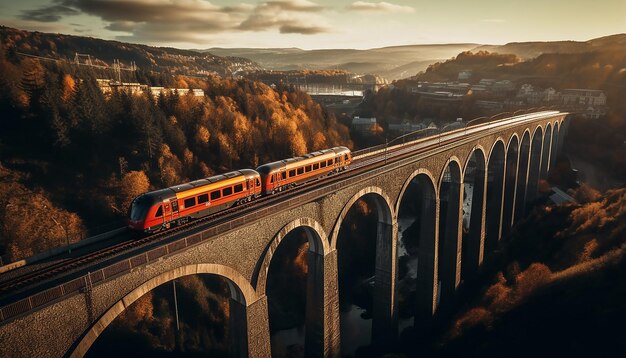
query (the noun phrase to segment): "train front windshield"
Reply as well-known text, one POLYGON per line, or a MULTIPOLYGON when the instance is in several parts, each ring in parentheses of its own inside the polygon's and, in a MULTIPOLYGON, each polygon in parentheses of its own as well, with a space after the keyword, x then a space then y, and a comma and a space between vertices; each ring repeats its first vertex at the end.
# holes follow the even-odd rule
POLYGON ((139 221, 144 219, 150 207, 150 203, 145 196, 140 196, 133 201, 131 205, 129 219, 132 221, 139 221))

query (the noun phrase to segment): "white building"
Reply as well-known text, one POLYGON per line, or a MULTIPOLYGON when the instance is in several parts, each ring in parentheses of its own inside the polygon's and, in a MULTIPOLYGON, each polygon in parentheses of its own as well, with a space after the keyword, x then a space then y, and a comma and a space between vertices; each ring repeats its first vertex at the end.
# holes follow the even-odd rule
POLYGON ((562 93, 562 102, 564 105, 585 106, 606 106, 606 96, 603 91, 599 90, 583 89, 565 89, 562 93))

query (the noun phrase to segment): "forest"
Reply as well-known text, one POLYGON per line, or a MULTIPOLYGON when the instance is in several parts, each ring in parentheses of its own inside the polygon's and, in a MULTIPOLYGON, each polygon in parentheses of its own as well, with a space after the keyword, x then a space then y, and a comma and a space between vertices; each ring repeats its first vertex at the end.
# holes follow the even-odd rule
POLYGON ((257 70, 261 68, 258 64, 245 58, 237 57, 222 57, 196 51, 132 44, 87 37, 26 31, 3 26, 0 26, 0 43, 10 53, 21 53, 61 60, 74 60, 77 54, 84 55, 79 58, 79 62, 84 63, 89 59, 93 65, 104 66, 111 66, 115 60, 119 60, 123 68, 129 68, 132 62, 141 69, 176 74, 198 74, 215 73, 221 75, 229 75, 237 70, 257 70))
POLYGON ((0 254, 15 259, 123 225, 122 219, 132 198, 145 191, 164 187, 238 168, 254 168, 259 164, 338 145, 352 146, 348 129, 305 93, 286 87, 271 88, 261 83, 246 80, 209 76, 202 79, 140 71, 125 80, 178 88, 202 88, 206 96, 162 94, 155 98, 148 93, 133 95, 123 90, 104 95, 94 79, 107 75, 105 70, 96 70, 61 62, 45 62, 16 55, 3 50, 0 55, 0 111, 4 114, 0 120, 0 207, 6 208, 0 214, 0 254), (54 216, 53 224, 44 218, 54 216))

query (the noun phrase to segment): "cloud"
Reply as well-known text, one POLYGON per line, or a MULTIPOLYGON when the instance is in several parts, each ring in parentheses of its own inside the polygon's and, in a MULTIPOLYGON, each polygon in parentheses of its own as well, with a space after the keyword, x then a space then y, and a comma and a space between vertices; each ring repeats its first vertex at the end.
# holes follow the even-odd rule
POLYGON ((261 4, 260 7, 274 7, 283 10, 289 11, 310 12, 316 12, 320 11, 324 9, 324 7, 312 2, 304 0, 292 0, 288 1, 269 1, 261 4))
POLYGON ((238 30, 251 31, 265 31, 276 28, 283 34, 304 34, 308 35, 326 32, 330 29, 323 25, 323 20, 320 16, 309 13, 319 11, 319 6, 313 6, 311 2, 294 1, 290 2, 278 1, 273 1, 260 4, 252 11, 248 17, 237 26, 238 30))
POLYGON ((356 1, 348 7, 349 10, 358 11, 384 12, 403 12, 408 13, 416 11, 413 7, 394 4, 386 2, 380 2, 376 3, 374 2, 356 1))
POLYGON ((331 31, 325 20, 319 13, 324 10, 323 6, 309 0, 275 0, 262 2, 256 5, 242 3, 237 5, 219 6, 204 0, 54 0, 55 6, 26 11, 23 15, 30 20, 46 22, 58 22, 62 16, 81 14, 81 13, 97 17, 108 23, 105 28, 111 31, 128 33, 116 37, 121 40, 155 43, 175 42, 206 43, 208 38, 220 33, 243 31, 277 31, 282 34, 314 34, 331 31))
POLYGON ((60 5, 55 5, 51 6, 38 9, 22 11, 22 15, 19 16, 20 19, 29 21, 48 22, 57 22, 64 16, 78 15, 80 12, 72 8, 66 6, 60 5))
POLYGON ((280 33, 285 34, 315 34, 327 32, 330 30, 324 27, 313 26, 291 25, 282 25, 279 29, 280 33))

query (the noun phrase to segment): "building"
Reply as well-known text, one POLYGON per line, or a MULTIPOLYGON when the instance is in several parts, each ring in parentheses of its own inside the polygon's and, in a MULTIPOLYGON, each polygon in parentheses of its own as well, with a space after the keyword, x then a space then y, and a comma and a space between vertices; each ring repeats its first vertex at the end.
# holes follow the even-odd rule
POLYGON ((205 92, 201 89, 180 89, 168 88, 156 86, 152 87, 138 83, 119 82, 114 80, 104 79, 96 79, 96 83, 103 94, 108 95, 114 90, 121 91, 125 91, 133 95, 140 95, 148 91, 154 98, 158 97, 161 93, 166 94, 177 92, 180 95, 184 95, 190 92, 196 97, 203 97, 205 92))
POLYGON ((147 85, 143 85, 139 83, 119 82, 114 80, 104 79, 96 79, 97 84, 102 93, 106 95, 110 94, 113 90, 120 91, 125 91, 133 95, 139 95, 143 93, 148 87, 147 85))
POLYGON ((472 76, 472 71, 470 70, 462 70, 464 71, 460 71, 458 75, 458 80, 461 81, 469 80, 472 76))
POLYGON ((523 98, 526 97, 535 92, 535 88, 532 85, 528 84, 523 84, 518 92, 517 97, 523 98))
POLYGON ((500 80, 502 81, 498 81, 493 84, 491 90, 494 92, 511 92, 515 90, 515 85, 512 81, 508 80, 500 80))
POLYGON ((201 89, 184 89, 168 88, 155 86, 153 87, 149 87, 150 94, 154 97, 158 97, 161 93, 165 94, 178 93, 178 95, 186 95, 191 92, 195 97, 203 97, 205 92, 201 89))
POLYGON ((546 102, 555 102, 559 101, 560 97, 560 93, 555 90, 554 88, 550 87, 543 91, 543 101, 546 102))
POLYGON ((357 132, 365 133, 367 132, 371 132, 377 125, 377 121, 375 117, 367 118, 362 118, 358 116, 355 116, 352 121, 351 126, 351 128, 357 132))
POLYGON ((406 133, 408 133, 420 130, 425 128, 427 127, 423 124, 419 123, 410 123, 409 121, 405 121, 401 123, 389 123, 388 128, 391 131, 406 133))
POLYGON ((606 96, 603 91, 599 90, 583 89, 564 89, 561 96, 563 105, 582 106, 606 106, 606 96))

